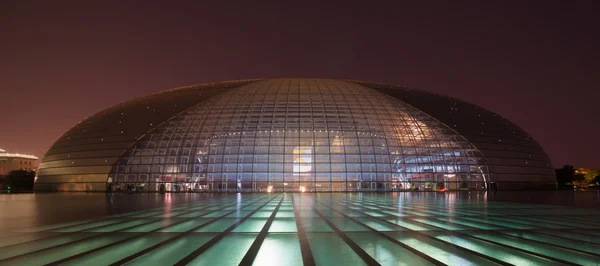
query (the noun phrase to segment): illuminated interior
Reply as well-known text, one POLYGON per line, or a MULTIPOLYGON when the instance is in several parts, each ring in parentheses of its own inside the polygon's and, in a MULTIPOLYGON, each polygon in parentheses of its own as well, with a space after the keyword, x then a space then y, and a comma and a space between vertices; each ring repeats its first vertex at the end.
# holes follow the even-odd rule
POLYGON ((476 148, 449 127, 406 103, 377 91, 352 83, 334 80, 294 79, 275 79, 250 83, 205 100, 168 120, 142 137, 125 152, 111 170, 109 188, 113 190, 156 191, 261 191, 266 192, 289 191, 381 191, 485 189, 491 181, 486 160, 476 148))

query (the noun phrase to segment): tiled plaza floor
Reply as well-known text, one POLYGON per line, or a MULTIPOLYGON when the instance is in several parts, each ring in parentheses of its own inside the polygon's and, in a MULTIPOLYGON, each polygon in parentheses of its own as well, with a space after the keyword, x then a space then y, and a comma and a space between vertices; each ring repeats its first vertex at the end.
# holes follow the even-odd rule
POLYGON ((448 194, 417 196, 406 193, 366 194, 336 193, 314 194, 274 194, 241 194, 215 195, 204 200, 66 223, 47 225, 8 232, 0 238, 0 265, 214 265, 379 265, 564 265, 600 265, 600 210, 547 205, 522 204, 472 199, 460 199, 448 194))

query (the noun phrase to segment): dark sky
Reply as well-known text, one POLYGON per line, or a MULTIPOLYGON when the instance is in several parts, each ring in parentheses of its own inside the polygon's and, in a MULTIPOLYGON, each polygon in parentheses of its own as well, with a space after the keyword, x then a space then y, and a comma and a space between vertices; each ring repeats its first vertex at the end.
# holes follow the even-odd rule
POLYGON ((235 79, 269 77, 320 77, 381 81, 445 94, 475 103, 498 113, 515 122, 537 139, 551 157, 554 167, 569 163, 579 167, 599 167, 600 133, 600 65, 600 1, 410 1, 406 2, 341 1, 337 3, 276 1, 239 1, 165 1, 4 1, 0 6, 0 147, 12 151, 33 153, 41 157, 59 136, 79 121, 111 105, 154 92, 184 85, 235 79))

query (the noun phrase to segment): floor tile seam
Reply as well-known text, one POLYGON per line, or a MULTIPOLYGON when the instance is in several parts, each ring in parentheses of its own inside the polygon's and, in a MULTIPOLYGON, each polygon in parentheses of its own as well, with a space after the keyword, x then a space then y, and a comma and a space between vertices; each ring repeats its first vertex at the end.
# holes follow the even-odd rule
MULTIPOLYGON (((478 218, 480 219, 469 217, 465 217, 461 218, 454 218, 457 219, 461 219, 465 220, 470 221, 485 223, 492 225, 500 226, 502 227, 513 228, 515 227, 511 227, 504 225, 498 225, 495 223, 507 223, 519 226, 534 226, 530 224, 524 223, 517 221, 509 221, 501 220, 490 218, 478 218)), ((539 228, 545 229, 549 229, 553 227, 543 227, 539 226, 539 228)), ((516 228, 514 229, 518 229, 520 228, 516 228)))
MULTIPOLYGON (((106 221, 105 220, 113 218, 117 219, 118 218, 126 218, 132 216, 130 215, 115 214, 115 215, 102 216, 100 217, 93 218, 89 220, 84 220, 80 223, 75 224, 71 225, 61 226, 54 228, 43 230, 31 232, 23 232, 26 233, 30 233, 49 232, 53 232, 53 230, 55 230, 69 227, 74 226, 79 226, 96 222, 106 221)), ((145 210, 136 211, 133 213, 141 213, 149 211, 154 212, 164 209, 164 207, 159 207, 161 208, 154 208, 149 210, 143 211, 145 210)), ((144 217, 135 217, 138 218, 146 218, 144 217)), ((61 224, 57 224, 55 225, 59 225, 61 224)), ((25 230, 27 229, 23 229, 21 230, 25 230)))
POLYGON ((571 248, 551 243, 528 238, 521 237, 515 236, 508 234, 495 231, 486 231, 486 233, 488 232, 492 234, 499 235, 509 238, 519 240, 531 241, 532 242, 544 245, 548 245, 552 247, 564 250, 571 252, 583 254, 590 256, 593 256, 600 257, 600 254, 597 254, 586 251, 571 248))
MULTIPOLYGON (((221 216, 215 217, 207 221, 184 232, 176 232, 176 235, 170 238, 155 244, 143 250, 137 252, 118 261, 111 264, 112 265, 121 265, 134 260, 150 252, 170 243, 175 240, 188 235, 198 229, 206 226, 216 222, 237 211, 238 210, 232 210, 221 216)), ((269 197, 270 196, 265 196, 240 208, 240 210, 247 207, 257 203, 258 202, 269 197)), ((271 199, 255 210, 256 211, 264 206, 274 198, 271 199)), ((219 235, 218 232, 213 238, 219 235)), ((170 227, 170 225, 164 228, 170 227)), ((158 230, 165 229, 162 228, 158 230)), ((230 206, 223 208, 224 209, 230 206)))
POLYGON ((588 222, 593 217, 598 216, 594 214, 570 214, 566 213, 554 214, 545 214, 523 213, 515 213, 511 212, 505 213, 491 213, 487 212, 489 213, 484 213, 484 216, 512 217, 525 218, 533 217, 537 218, 548 217, 556 218, 556 221, 571 221, 573 217, 579 222, 588 222), (589 215, 590 219, 584 219, 589 215))
MULTIPOLYGON (((567 220, 571 217, 585 216, 596 217, 598 216, 590 215, 570 215, 566 214, 562 215, 544 215, 536 214, 524 213, 520 214, 516 213, 504 213, 500 214, 496 213, 487 213, 483 212, 479 214, 475 215, 476 214, 463 214, 458 212, 454 212, 461 216, 477 216, 475 217, 482 216, 503 217, 541 217, 539 218, 546 217, 551 217, 559 219, 563 219, 567 220)), ((578 217, 581 218, 576 220, 579 221, 588 221, 588 219, 584 220, 581 220, 582 217, 578 217)), ((449 215, 444 215, 447 216, 457 216, 453 214, 447 214, 449 215)))
MULTIPOLYGON (((69 257, 47 264, 50 265, 55 265, 93 253, 109 247, 117 245, 138 237, 142 237, 149 234, 154 233, 165 228, 197 218, 196 217, 188 219, 169 224, 147 232, 142 232, 106 245, 89 250, 85 252, 79 253, 69 257)), ((33 253, 41 252, 52 249, 76 243, 82 241, 87 240, 105 235, 101 233, 91 237, 78 240, 51 247, 45 249, 23 254, 18 256, 13 257, 7 259, 12 259, 18 257, 30 255, 33 253)), ((155 221, 144 224, 136 225, 121 229, 110 233, 116 233, 133 228, 134 227, 143 226, 155 222, 155 221)), ((206 213, 202 215, 209 214, 206 213)), ((2 261, 0 259, 0 264, 2 261)))
MULTIPOLYGON (((179 216, 181 216, 196 212, 204 212, 200 214, 192 217, 185 217, 186 219, 177 222, 169 225, 170 226, 177 224, 181 222, 186 222, 194 219, 197 218, 205 216, 205 215, 221 211, 225 208, 223 208, 222 208, 214 210, 206 210, 215 206, 206 206, 208 207, 198 210, 188 211, 173 216, 167 217, 152 217, 152 218, 157 220, 151 222, 142 224, 135 226, 134 227, 146 225, 151 223, 160 221, 165 219, 180 218, 182 218, 179 216)), ((121 231, 130 229, 132 227, 128 227, 116 231, 114 232, 119 232, 121 231)), ((227 207, 226 208, 228 208, 237 204, 237 202, 232 204, 227 207)), ((252 197, 251 199, 248 199, 248 201, 252 201, 252 197)), ((143 217, 146 218, 150 218, 148 217, 143 217)), ((88 230, 90 229, 86 229, 84 230, 88 230)), ((96 228, 91 228, 94 229, 96 228)))
MULTIPOLYGON (((388 204, 384 203, 372 205, 358 204, 351 204, 351 201, 343 200, 344 203, 350 204, 355 207, 364 208, 373 208, 377 209, 381 208, 381 204, 385 204, 384 207, 385 209, 392 210, 405 209, 417 211, 422 210, 426 210, 439 211, 446 212, 448 209, 440 208, 436 205, 436 206, 429 205, 413 206, 400 205, 388 204)), ((490 211, 478 208, 475 209, 471 207, 469 208, 457 208, 454 204, 452 210, 467 212, 488 212, 490 211)), ((501 209, 504 210, 506 209, 501 209)))
MULTIPOLYGON (((580 228, 574 229, 571 228, 567 229, 561 229, 549 230, 547 231, 552 231, 571 232, 575 234, 582 235, 588 237, 592 237, 600 239, 600 235, 587 234, 577 231, 573 231, 575 230, 579 230, 590 231, 590 229, 584 229, 580 228)), ((600 229, 593 229, 594 231, 598 231, 600 234, 600 229)), ((599 244, 599 243, 592 242, 592 243, 599 244)), ((541 229, 539 230, 543 230, 545 229, 541 229)))
POLYGON ((429 256, 424 253, 401 242, 363 223, 357 220, 353 217, 344 214, 344 213, 337 210, 327 205, 316 200, 316 202, 321 204, 331 209, 332 211, 337 212, 344 216, 345 218, 349 219, 358 224, 370 230, 381 237, 388 240, 393 243, 402 248, 435 265, 445 265, 445 264, 432 257, 429 256))
MULTIPOLYGON (((92 234, 91 236, 82 238, 77 240, 46 248, 37 250, 8 258, 1 260, 0 261, 12 259, 23 256, 29 255, 33 253, 42 252, 49 249, 58 248, 66 245, 73 244, 78 242, 87 240, 104 235, 107 233, 97 232, 92 232, 76 231, 67 233, 88 233, 92 234)), ((109 233, 117 233, 124 230, 127 230, 134 227, 141 226, 152 223, 157 222, 158 221, 149 221, 151 222, 135 225, 121 229, 109 233)), ((33 241, 23 242, 18 244, 29 244, 34 241, 43 240, 51 238, 52 237, 37 239, 33 241)), ((58 234, 54 237, 59 237, 65 235, 65 233, 61 234, 58 234)), ((140 235, 140 233, 136 233, 136 234, 130 238, 133 238, 140 235)), ((117 223, 111 224, 112 225, 119 224, 117 223)))
MULTIPOLYGON (((413 219, 417 218, 426 219, 426 218, 430 218, 432 217, 427 217, 423 216, 419 217, 411 217, 403 216, 402 218, 403 222, 405 219, 410 221, 406 221, 409 222, 420 224, 422 225, 424 224, 427 226, 431 227, 432 225, 427 224, 420 222, 416 220, 413 219)), ((441 230, 448 230, 448 229, 437 227, 438 228, 441 230)), ((405 228, 405 227, 395 224, 393 225, 398 226, 399 226, 403 228, 405 228)), ((343 205, 339 205, 341 206, 345 208, 345 206, 343 205)), ((405 229, 409 230, 411 229, 407 228, 405 229)), ((357 210, 353 210, 351 211, 355 211, 357 210)), ((367 217, 366 213, 365 216, 366 217, 367 217)))
POLYGON ((510 245, 497 242, 476 236, 465 234, 455 231, 449 231, 450 236, 451 235, 457 235, 457 234, 463 237, 466 237, 479 240, 485 242, 500 246, 520 252, 528 254, 553 261, 568 265, 578 265, 580 264, 573 263, 559 258, 553 257, 543 254, 516 247, 510 245))
POLYGON ((474 230, 491 231, 515 230, 528 230, 530 229, 514 228, 505 226, 497 225, 479 221, 465 220, 460 219, 462 218, 446 218, 448 219, 440 218, 434 218, 437 220, 442 221, 448 223, 456 224, 456 225, 470 228, 474 228, 474 230), (487 226, 492 227, 498 227, 496 228, 487 229, 483 228, 480 228, 472 225, 466 224, 464 224, 468 222, 471 223, 476 223, 487 226))
MULTIPOLYGON (((571 264, 570 262, 544 255, 533 252, 515 247, 482 238, 471 235, 465 234, 457 230, 448 230, 435 225, 425 224, 425 225, 438 228, 442 231, 448 232, 450 234, 456 234, 460 235, 464 237, 468 237, 478 239, 482 241, 501 246, 514 250, 518 250, 529 254, 548 259, 562 263, 571 264)), ((476 230, 474 231, 483 232, 488 232, 485 230, 476 230)), ((414 222, 419 224, 423 224, 424 223, 418 221, 414 221, 414 222)))
MULTIPOLYGON (((510 249, 536 256, 553 261, 556 261, 560 263, 571 265, 578 265, 567 261, 557 258, 552 257, 523 249, 505 244, 494 241, 464 233, 457 230, 448 230, 441 228, 440 229, 450 235, 459 235, 463 237, 471 238, 475 239, 495 245, 504 247, 510 249)), ((488 232, 485 230, 474 230, 480 232, 488 232)), ((436 226, 426 224, 429 226, 435 227, 439 228, 440 227, 436 226)), ((416 221, 417 223, 421 222, 416 221)))
MULTIPOLYGON (((384 215, 381 216, 401 217, 414 217, 433 218, 437 218, 456 217, 466 217, 464 216, 456 216, 434 215, 400 215, 390 214, 386 212, 383 212, 384 215)), ((480 217, 481 216, 465 216, 468 217, 475 217, 473 218, 480 217)), ((353 209, 349 209, 352 210, 360 211, 361 210, 353 209)), ((372 212, 376 210, 370 210, 372 212)))
POLYGON ((575 213, 577 214, 567 212, 547 213, 543 213, 528 211, 526 210, 517 212, 517 211, 504 210, 500 211, 498 210, 495 210, 491 211, 486 211, 481 213, 486 214, 488 214, 493 213, 494 215, 501 216, 505 215, 510 216, 517 216, 521 215, 532 216, 544 216, 563 217, 567 218, 573 216, 589 216, 593 217, 598 215, 599 214, 583 213, 575 213))
MULTIPOLYGON (((59 233, 56 235, 47 237, 19 243, 12 245, 4 246, 0 248, 12 247, 10 246, 25 244, 29 244, 33 242, 45 240, 52 238, 56 238, 64 235, 70 233, 97 233, 95 232, 85 232, 87 231, 109 226, 112 226, 128 222, 130 221, 123 221, 117 222, 111 224, 94 227, 80 230, 71 232, 54 232, 50 231, 47 233, 59 233)), ((158 218, 158 216, 155 220, 140 224, 131 226, 110 232, 96 232, 101 235, 108 233, 114 233, 123 232, 124 230, 128 230, 134 227, 142 226, 157 222, 162 220, 165 218, 158 218)), ((100 235, 91 236, 88 238, 81 239, 74 241, 55 246, 48 248, 58 247, 69 244, 79 241, 83 241, 100 235)), ((183 222, 203 216, 210 213, 218 211, 219 210, 214 210, 216 211, 209 212, 184 220, 177 222, 183 222)), ((188 213, 184 213, 168 218, 177 218, 177 216, 184 215, 188 213)), ((174 225, 175 223, 168 225, 174 225)), ((140 219, 145 219, 143 218, 137 218, 140 219)))
MULTIPOLYGON (((474 210, 471 208, 469 209, 458 209, 458 213, 459 212, 466 213, 470 213, 469 215, 475 214, 482 215, 490 215, 490 214, 502 216, 500 215, 517 215, 524 214, 531 215, 531 212, 523 211, 524 212, 510 211, 505 211, 505 209, 499 210, 501 211, 495 210, 474 210)), ((440 208, 433 206, 426 206, 427 209, 433 209, 442 212, 448 211, 446 209, 440 208)), ((455 207, 453 211, 457 210, 455 207)))
MULTIPOLYGON (((576 224, 581 225, 590 225, 587 223, 597 223, 598 219, 595 220, 597 221, 584 221, 576 219, 567 219, 567 217, 562 218, 562 219, 555 216, 550 216, 548 220, 553 223, 564 225, 564 223, 573 222, 571 221, 576 221, 576 224)), ((529 216, 527 217, 520 217, 520 219, 528 221, 538 221, 533 219, 534 218, 543 218, 545 217, 533 216, 529 216)))
MULTIPOLYGON (((85 232, 89 230, 94 230, 105 227, 117 225, 126 223, 132 221, 132 220, 128 220, 124 219, 126 220, 119 221, 112 223, 106 224, 88 228, 83 229, 74 231, 66 232, 55 231, 51 231, 51 232, 62 233, 78 233, 85 232)), ((147 219, 148 218, 141 218, 135 218, 134 220, 147 219)), ((155 220, 160 220, 160 218, 155 218, 155 220)))
MULTIPOLYGON (((449 216, 442 211, 437 212, 431 211, 427 211, 423 214, 427 214, 426 215, 422 215, 418 214, 416 215, 423 216, 449 216)), ((421 208, 414 208, 414 210, 408 210, 408 212, 417 213, 421 213, 425 211, 421 208)), ((373 210, 381 210, 378 206, 374 206, 373 209, 369 208, 366 209, 373 210)), ((386 208, 386 210, 392 212, 390 211, 398 212, 398 210, 396 209, 392 209, 386 208)), ((402 212, 406 211, 404 209, 406 208, 403 208, 402 212)))
MULTIPOLYGON (((578 242, 582 244, 590 246, 595 247, 595 249, 600 251, 600 243, 589 242, 589 241, 571 238, 560 236, 539 232, 528 230, 521 230, 517 231, 503 232, 498 232, 503 234, 512 233, 529 233, 551 237, 558 238, 557 240, 566 240, 571 241, 578 242)), ((600 253, 594 255, 599 256, 600 256, 600 253)), ((523 238, 526 239, 530 239, 528 238, 523 238)), ((548 242, 544 242, 542 243, 546 243, 548 242)))
MULTIPOLYGON (((117 218, 127 218, 131 216, 132 216, 132 214, 127 215, 121 214, 115 214, 113 215, 103 216, 95 218, 94 217, 95 221, 89 221, 88 223, 96 222, 106 220, 104 219, 117 218)), ((133 215, 137 213, 158 212, 165 209, 165 207, 156 207, 158 208, 154 208, 146 210, 141 210, 133 212, 133 215)), ((181 205, 190 205, 194 203, 181 203, 183 204, 178 204, 181 205)), ((54 230, 59 229, 65 227, 57 227, 59 228, 48 229, 50 230, 54 230)), ((78 225, 82 225, 87 223, 83 223, 81 224, 76 224, 78 225)), ((175 206, 178 207, 183 207, 181 206, 175 206)), ((141 218, 146 218, 144 217, 138 217, 141 218)))
POLYGON ((294 220, 296 224, 297 231, 297 235, 300 242, 301 252, 303 260, 303 264, 309 266, 316 265, 312 252, 306 231, 304 230, 303 223, 301 219, 299 211, 295 207, 295 201, 296 195, 291 195, 291 199, 294 213, 294 220))
MULTIPOLYGON (((490 230, 482 229, 475 227, 472 226, 459 224, 461 226, 467 227, 472 229, 472 231, 477 232, 481 232, 505 236, 505 237, 512 238, 520 239, 522 240, 535 242, 541 244, 549 245, 558 248, 562 249, 566 249, 572 252, 584 253, 584 254, 588 255, 597 256, 597 254, 590 253, 585 251, 574 249, 546 242, 540 241, 533 239, 521 237, 517 237, 498 230, 490 230)), ((448 223, 454 224, 458 224, 457 223, 449 221, 448 223)), ((507 230, 512 229, 512 228, 505 227, 504 229, 507 230)), ((523 231, 527 231, 527 229, 520 229, 523 231)), ((459 231, 457 230, 449 230, 452 231, 459 231)), ((432 226, 436 226, 434 225, 429 225, 432 226)), ((500 226, 503 227, 505 226, 500 226)))
MULTIPOLYGON (((406 213, 404 212, 392 211, 384 210, 370 209, 366 209, 368 211, 380 211, 386 213, 386 215, 398 216, 398 214, 405 216, 412 216, 435 217, 513 217, 522 219, 522 215, 512 215, 486 214, 479 215, 467 214, 438 214, 428 213, 406 215, 402 215, 406 213), (399 213, 397 214, 391 214, 394 213, 399 213)), ((546 217, 556 217, 554 216, 539 216, 531 215, 531 217, 537 217, 541 218, 546 217)), ((365 211, 365 209, 356 208, 348 208, 354 210, 358 210, 365 211)), ((411 213, 418 213, 420 212, 415 212, 411 211, 411 213)), ((552 220, 557 222, 560 220, 552 220)))
MULTIPOLYGON (((541 241, 529 238, 520 237, 514 236, 498 230, 492 230, 482 229, 475 227, 467 225, 458 224, 459 225, 473 229, 472 231, 479 232, 483 232, 492 234, 501 235, 506 237, 520 239, 522 240, 535 242, 541 244, 549 245, 557 248, 569 250, 571 252, 583 253, 587 255, 596 256, 598 256, 598 254, 591 253, 586 251, 580 250, 558 245, 551 243, 541 241)), ((457 223, 449 221, 448 222, 448 223, 455 224, 457 223)), ((512 228, 510 228, 506 227, 503 229, 508 230, 512 228)), ((528 231, 528 229, 520 229, 523 231, 528 231)), ((458 231, 456 230, 450 230, 453 231, 458 231)), ((430 226, 434 226, 436 225, 432 225, 430 226)), ((561 237, 556 237, 559 238, 561 237)), ((565 239, 567 238, 562 238, 565 239)))
MULTIPOLYGON (((524 230, 521 228, 516 228, 503 225, 498 225, 493 223, 487 222, 490 219, 481 219, 481 220, 474 218, 468 217, 471 219, 467 219, 463 217, 456 217, 447 219, 451 219, 466 222, 473 222, 480 223, 486 225, 492 226, 501 227, 501 229, 519 229, 524 230)), ((464 225, 453 221, 445 220, 440 220, 443 218, 434 218, 437 220, 444 221, 449 223, 458 224, 461 226, 469 227, 473 227, 474 226, 464 225)), ((519 224, 518 222, 514 222, 514 225, 515 224, 519 224)), ((495 220, 491 222, 501 222, 499 221, 495 221, 495 220)), ((483 230, 491 230, 489 229, 480 229, 483 230)), ((527 224, 520 224, 523 225, 529 225, 527 224)))
MULTIPOLYGON (((258 211, 268 204, 268 203, 281 196, 283 201, 285 194, 277 194, 269 200, 238 221, 223 231, 218 234, 210 240, 184 257, 173 265, 180 265, 180 266, 188 264, 214 245, 220 241, 227 235, 240 225, 242 224, 258 211)), ((192 233, 195 230, 191 230, 192 233)))
MULTIPOLYGON (((134 215, 138 213, 142 213, 150 211, 151 212, 159 211, 164 209, 166 207, 162 206, 164 207, 149 208, 151 209, 144 210, 140 210, 131 212, 127 212, 118 214, 114 214, 106 216, 103 217, 112 217, 116 218, 124 216, 129 216, 134 215), (127 214, 129 215, 124 215, 127 214)), ((182 203, 176 205, 175 208, 184 207, 179 205, 190 205, 194 203, 182 203)))
MULTIPOLYGON (((573 224, 578 226, 580 227, 568 226, 570 225, 562 222, 560 223, 553 220, 544 220, 522 219, 516 219, 518 220, 513 223, 517 223, 525 225, 532 225, 528 223, 524 223, 525 221, 528 222, 535 224, 547 224, 544 226, 546 226, 550 225, 555 227, 546 227, 544 228, 551 229, 558 229, 577 228, 596 229, 600 229, 600 225, 584 224, 573 224)), ((503 220, 496 218, 494 218, 494 220, 498 220, 503 221, 503 220)), ((511 221, 513 220, 508 220, 511 221)))
MULTIPOLYGON (((28 235, 35 235, 39 233, 21 233, 23 234, 18 234, 10 236, 8 236, 5 240, 17 238, 22 237, 24 237, 28 235)), ((41 238, 47 238, 60 235, 63 233, 51 232, 46 232, 42 234, 47 234, 47 236, 41 238)), ((0 250, 6 247, 8 247, 25 243, 35 240, 37 239, 32 239, 34 240, 22 241, 24 242, 15 243, 4 246, 0 246, 0 250)))
POLYGON ((342 231, 336 226, 326 217, 321 214, 317 209, 313 209, 317 214, 333 231, 340 239, 354 251, 356 255, 357 255, 368 265, 381 265, 370 255, 362 248, 342 231))
MULTIPOLYGON (((55 228, 46 229, 37 231, 22 231, 25 230, 32 229, 37 227, 15 230, 15 232, 22 233, 41 233, 52 232, 52 230, 64 228, 74 226, 78 226, 91 223, 102 221, 102 217, 98 217, 100 218, 97 218, 82 220, 81 223, 71 224, 65 225, 63 226, 64 223, 54 224, 58 226, 55 228)), ((53 224, 49 224, 51 225, 44 225, 38 226, 38 227, 49 226, 53 226, 53 224)))
MULTIPOLYGON (((525 226, 535 226, 536 222, 544 224, 549 224, 557 226, 563 226, 561 227, 545 227, 539 226, 539 228, 534 228, 528 230, 537 229, 565 229, 574 228, 572 227, 568 227, 567 225, 557 224, 550 222, 535 221, 529 220, 524 220, 532 223, 524 223, 524 221, 520 220, 515 221, 513 220, 506 220, 494 218, 484 219, 486 220, 490 220, 493 222, 501 222, 505 223, 507 222, 513 224, 525 226), (535 224, 530 224, 533 223, 535 224), (565 227, 567 228, 562 228, 565 227)), ((461 218, 454 218, 457 219, 461 219, 471 221, 476 221, 477 218, 471 217, 465 217, 461 218)), ((579 229, 600 229, 600 226, 596 227, 576 227, 579 229)), ((484 222, 490 224, 494 223, 484 222)), ((477 221, 479 222, 483 222, 484 221, 477 221)), ((502 225, 498 225, 496 226, 500 226, 502 225)), ((508 226, 504 226, 502 227, 506 227, 508 226)), ((516 228, 514 229, 518 229, 520 228, 516 228)))
MULTIPOLYGON (((412 233, 445 245, 449 246, 478 257, 501 265, 513 265, 502 261, 490 256, 471 250, 455 244, 447 242, 429 235, 417 230, 413 230, 409 228, 406 228, 402 226, 379 218, 371 215, 366 215, 372 219, 378 220, 387 224, 391 226, 402 228, 407 230, 412 233)), ((368 228, 369 226, 357 220, 354 221, 368 228)), ((392 237, 388 235, 390 238, 392 237)), ((399 240, 395 240, 399 242, 399 240)), ((381 233, 384 234, 386 233, 381 233)))
POLYGON ((285 197, 285 196, 281 198, 279 203, 273 211, 271 215, 263 226, 263 227, 249 248, 239 264, 239 265, 250 266, 254 261, 259 251, 262 244, 267 236, 269 232, 268 231, 271 225, 275 219, 275 217, 285 197))

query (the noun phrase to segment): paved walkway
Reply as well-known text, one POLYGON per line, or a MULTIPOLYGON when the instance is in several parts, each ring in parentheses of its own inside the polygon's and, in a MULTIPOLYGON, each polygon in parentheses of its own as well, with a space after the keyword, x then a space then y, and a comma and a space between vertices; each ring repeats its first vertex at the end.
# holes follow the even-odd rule
POLYGON ((215 195, 195 201, 65 223, 45 225, 3 233, 0 239, 0 265, 123 265, 303 265, 470 265, 560 265, 567 264, 598 265, 600 261, 600 210, 547 205, 529 205, 460 197, 450 193, 442 194, 375 193, 371 194, 333 193, 316 194, 304 193, 240 194, 215 195))

